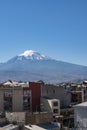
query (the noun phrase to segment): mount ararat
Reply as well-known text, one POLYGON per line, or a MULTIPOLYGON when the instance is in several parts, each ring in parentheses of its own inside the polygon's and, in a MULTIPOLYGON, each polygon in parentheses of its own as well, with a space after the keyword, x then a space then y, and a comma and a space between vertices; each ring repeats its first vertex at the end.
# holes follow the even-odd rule
POLYGON ((87 67, 85 66, 78 65, 65 62, 56 60, 41 54, 35 51, 31 50, 28 50, 23 53, 16 56, 4 63, 1 63, 0 66, 0 82, 2 82, 11 79, 9 80, 26 81, 36 81, 43 80, 44 82, 51 83, 56 83, 63 82, 74 81, 82 80, 87 78, 87 67))

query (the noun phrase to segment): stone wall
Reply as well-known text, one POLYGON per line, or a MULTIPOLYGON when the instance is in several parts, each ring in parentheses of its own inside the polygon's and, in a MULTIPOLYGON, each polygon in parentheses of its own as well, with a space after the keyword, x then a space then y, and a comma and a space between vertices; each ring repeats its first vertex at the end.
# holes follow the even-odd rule
POLYGON ((46 112, 43 112, 39 113, 37 112, 32 114, 26 113, 26 115, 25 119, 26 125, 30 124, 34 125, 32 124, 36 125, 37 124, 41 124, 48 123, 52 121, 52 114, 50 114, 46 112))

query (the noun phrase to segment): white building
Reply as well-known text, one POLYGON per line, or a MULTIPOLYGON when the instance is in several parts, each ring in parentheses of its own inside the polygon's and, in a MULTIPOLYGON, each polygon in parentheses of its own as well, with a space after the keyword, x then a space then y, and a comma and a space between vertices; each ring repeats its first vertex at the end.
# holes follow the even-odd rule
POLYGON ((41 105, 42 103, 41 108, 42 111, 47 111, 48 113, 52 113, 53 116, 57 116, 60 115, 60 100, 52 98, 48 98, 44 97, 45 98, 41 98, 41 105))
POLYGON ((76 128, 80 130, 87 130, 87 102, 84 102, 80 104, 74 106, 74 123, 76 128))

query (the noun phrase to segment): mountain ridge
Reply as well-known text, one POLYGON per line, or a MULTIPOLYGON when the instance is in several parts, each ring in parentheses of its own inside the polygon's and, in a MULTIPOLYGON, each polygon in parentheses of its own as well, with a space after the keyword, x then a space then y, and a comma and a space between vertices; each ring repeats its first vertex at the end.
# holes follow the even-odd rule
POLYGON ((1 64, 0 65, 0 81, 5 80, 11 79, 12 80, 17 80, 30 81, 34 81, 43 80, 43 81, 52 83, 65 82, 75 80, 82 79, 86 79, 87 77, 87 67, 85 66, 74 64, 66 62, 60 61, 50 58, 35 51, 31 50, 28 50, 20 54, 19 55, 12 58, 6 62, 1 64))

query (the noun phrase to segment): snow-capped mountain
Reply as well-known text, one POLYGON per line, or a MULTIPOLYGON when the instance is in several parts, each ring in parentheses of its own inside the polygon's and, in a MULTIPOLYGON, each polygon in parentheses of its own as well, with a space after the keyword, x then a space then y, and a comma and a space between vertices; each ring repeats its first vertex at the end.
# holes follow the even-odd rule
POLYGON ((25 51, 24 52, 24 53, 18 55, 19 59, 22 59, 20 58, 25 57, 26 59, 39 60, 45 60, 50 59, 48 57, 37 52, 32 50, 27 50, 25 51))
POLYGON ((17 56, 16 56, 9 60, 5 63, 0 64, 0 81, 4 81, 9 79, 13 80, 34 81, 42 80, 46 82, 55 83, 69 81, 81 79, 86 79, 87 77, 87 67, 78 65, 72 64, 66 62, 58 61, 56 60, 43 55, 35 51, 31 50, 27 50, 17 56))
POLYGON ((51 59, 51 58, 41 54, 33 50, 27 50, 25 51, 17 56, 16 56, 13 58, 7 61, 10 62, 8 63, 15 62, 21 61, 22 62, 28 60, 47 60, 51 59))

